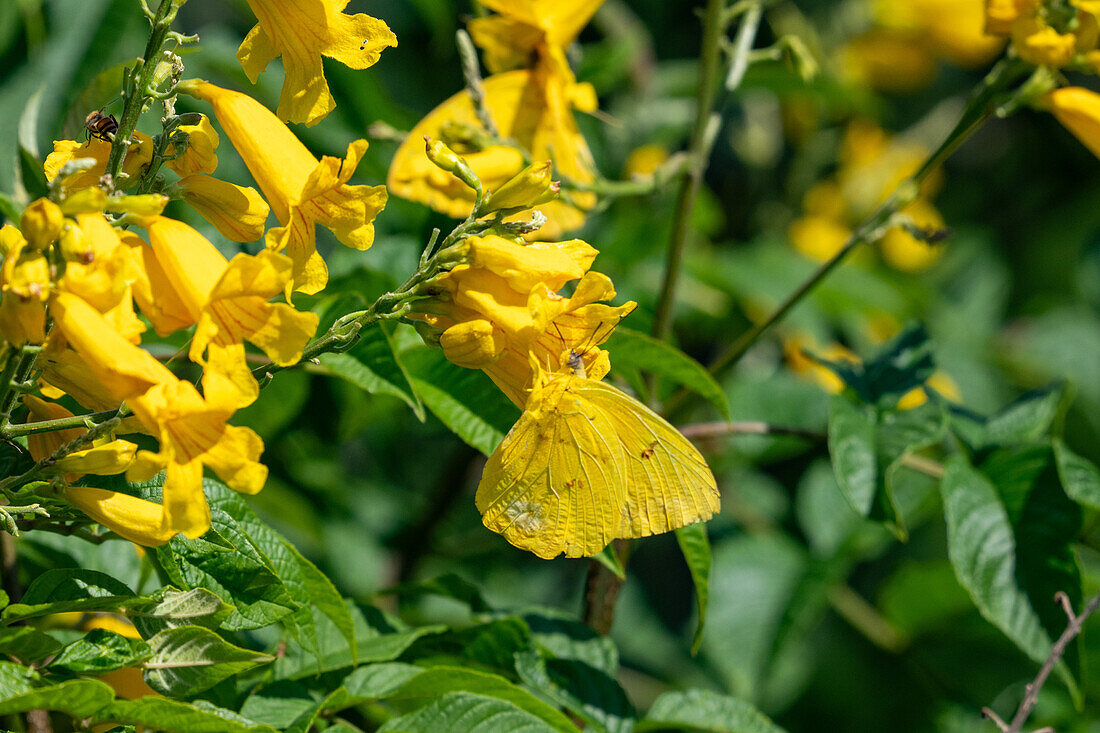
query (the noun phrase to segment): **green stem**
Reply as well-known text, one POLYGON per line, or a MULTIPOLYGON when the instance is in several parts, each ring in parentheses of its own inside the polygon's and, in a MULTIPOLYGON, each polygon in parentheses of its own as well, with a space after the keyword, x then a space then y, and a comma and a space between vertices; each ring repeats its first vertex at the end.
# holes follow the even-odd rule
POLYGON ((93 442, 98 438, 116 429, 121 422, 122 418, 128 414, 128 408, 124 405, 113 413, 113 417, 92 427, 83 435, 58 448, 54 453, 40 460, 21 475, 7 478, 0 482, 0 490, 8 492, 36 479, 38 475, 71 453, 82 449, 93 442))
MULTIPOLYGON (((716 110, 717 88, 722 56, 722 39, 726 30, 725 2, 721 0, 707 0, 704 18, 703 46, 700 61, 700 75, 696 101, 696 122, 688 152, 690 160, 686 177, 682 179, 678 193, 664 279, 655 310, 652 333, 655 338, 665 340, 670 334, 674 301, 693 210, 702 186, 704 176, 721 123, 721 112, 716 110)), ((736 89, 743 78, 762 15, 760 4, 754 4, 746 13, 742 20, 735 43, 733 60, 725 86, 725 95, 736 89)))
POLYGON ((0 429, 5 429, 9 426, 12 413, 21 393, 20 387, 28 380, 33 370, 36 359, 41 350, 41 346, 26 344, 21 349, 17 359, 14 354, 9 356, 9 362, 6 366, 2 376, 4 380, 0 387, 3 391, 0 400, 0 429))
POLYGON ((139 69, 130 72, 132 79, 136 72, 137 78, 126 99, 119 127, 114 136, 110 153, 105 170, 105 176, 109 176, 111 189, 116 189, 125 156, 131 143, 131 139, 141 115, 150 96, 148 94, 165 40, 178 9, 177 0, 161 0, 160 5, 151 23, 152 28, 143 59, 139 69))
POLYGON ((0 431, 0 436, 8 440, 19 437, 41 433, 73 429, 87 428, 89 423, 96 423, 113 418, 118 415, 118 410, 111 410, 107 411, 41 421, 11 425, 0 431))
POLYGON ((861 244, 878 240, 890 219, 916 196, 922 183, 994 113, 996 97, 1025 70, 1016 60, 1003 60, 990 72, 972 96, 960 120, 945 140, 912 177, 900 184, 887 201, 856 229, 842 248, 819 268, 793 292, 763 321, 745 333, 713 362, 710 368, 713 373, 718 373, 737 363, 757 341, 785 316, 861 244))

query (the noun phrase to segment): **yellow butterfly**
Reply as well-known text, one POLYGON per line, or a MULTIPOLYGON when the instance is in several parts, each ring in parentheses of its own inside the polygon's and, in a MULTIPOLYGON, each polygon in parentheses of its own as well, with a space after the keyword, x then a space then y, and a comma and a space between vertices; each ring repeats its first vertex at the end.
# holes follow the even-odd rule
POLYGON ((696 448, 671 425, 641 403, 609 385, 586 378, 581 355, 571 352, 568 360, 572 373, 549 374, 541 370, 524 412, 486 464, 475 500, 486 527, 504 536, 512 544, 548 560, 563 553, 569 558, 597 554, 613 539, 655 535, 710 518, 719 508, 719 495, 713 474, 696 448))

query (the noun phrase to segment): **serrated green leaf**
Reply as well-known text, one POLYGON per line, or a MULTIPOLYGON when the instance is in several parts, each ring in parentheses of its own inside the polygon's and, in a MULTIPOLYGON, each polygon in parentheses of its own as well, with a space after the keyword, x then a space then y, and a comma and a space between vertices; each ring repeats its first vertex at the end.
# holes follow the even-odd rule
POLYGON ((729 406, 725 392, 708 370, 696 361, 673 346, 640 332, 619 326, 604 345, 611 355, 613 370, 643 371, 657 375, 698 394, 715 406, 724 419, 729 419, 729 406))
POLYGON ((160 697, 147 696, 133 701, 117 700, 96 714, 94 723, 122 723, 143 726, 167 733, 278 733, 273 727, 251 721, 232 711, 215 706, 205 701, 184 702, 160 697))
POLYGON ((57 613, 80 611, 87 612, 116 610, 135 598, 133 592, 121 582, 105 573, 77 568, 62 568, 47 571, 34 580, 24 595, 21 603, 8 606, 2 613, 4 623, 9 624, 22 620, 57 613))
POLYGON ((465 733, 498 733, 505 730, 511 733, 544 733, 548 731, 563 730, 573 733, 578 730, 574 725, 564 729, 553 727, 538 717, 504 700, 463 692, 453 692, 446 694, 413 713, 391 719, 379 729, 379 733, 390 731, 396 732, 461 730, 465 733))
POLYGON ((25 626, 14 626, 12 627, 0 627, 0 653, 8 656, 25 664, 31 664, 57 653, 63 647, 56 639, 35 629, 25 626))
POLYGON ((414 678, 425 671, 423 667, 397 662, 370 664, 359 668, 346 677, 341 686, 342 694, 334 697, 330 702, 332 709, 338 710, 372 700, 388 697, 414 678))
MULTIPOLYGON (((388 703, 400 711, 416 710, 430 704, 442 695, 458 692, 481 695, 505 702, 543 722, 548 729, 568 733, 576 732, 576 727, 571 724, 567 717, 529 692, 500 676, 467 668, 440 666, 431 668, 413 678, 387 698, 388 703)), ((503 727, 497 730, 512 730, 503 727)), ((454 729, 444 727, 437 730, 454 729)), ((461 730, 469 730, 463 725, 461 730)))
POLYGON ((256 665, 274 661, 274 657, 232 645, 210 630, 195 625, 164 630, 148 640, 153 655, 143 664, 147 683, 155 690, 165 695, 176 697, 190 697, 211 687, 222 680, 250 669, 256 665))
MULTIPOLYGON (((353 663, 358 663, 354 621, 346 603, 330 580, 322 573, 291 544, 283 539, 283 544, 297 564, 300 577, 301 588, 308 602, 330 620, 340 633, 351 650, 353 663)), ((294 615, 295 622, 302 631, 308 630, 309 638, 314 639, 313 643, 305 648, 319 652, 316 640, 316 629, 310 607, 306 606, 294 615)))
MULTIPOLYGON (((409 628, 371 607, 358 607, 348 604, 354 624, 358 662, 362 664, 392 661, 405 652, 414 642, 425 636, 441 633, 447 627, 439 626, 425 626, 409 628)), ((351 667, 353 663, 353 656, 345 638, 328 618, 315 611, 315 620, 320 654, 319 659, 305 652, 297 642, 288 642, 284 655, 276 661, 274 676, 278 679, 297 679, 351 667)))
POLYGON ((226 603, 216 594, 204 588, 194 588, 185 592, 170 587, 159 590, 145 602, 131 605, 128 610, 127 615, 142 632, 143 636, 151 636, 163 629, 187 625, 199 625, 211 628, 216 628, 233 613, 234 608, 226 603))
POLYGON ((699 522, 675 530, 677 541, 692 578, 698 610, 698 621, 692 645, 692 655, 696 654, 700 646, 705 625, 709 593, 709 578, 711 563, 711 550, 705 523, 699 522))
POLYGON ((240 708, 240 714, 246 718, 284 731, 294 725, 296 720, 308 715, 315 709, 317 702, 316 695, 302 684, 284 680, 267 685, 257 692, 249 696, 240 708))
POLYGON ((545 609, 538 612, 528 613, 522 617, 530 630, 531 638, 538 648, 558 659, 571 659, 583 662, 604 672, 614 678, 619 672, 618 649, 610 638, 598 634, 588 626, 579 622, 572 616, 556 610, 545 609))
POLYGON ((717 733, 784 733, 784 730, 748 703, 739 699, 705 690, 692 690, 685 692, 676 691, 664 693, 654 702, 645 718, 637 724, 635 731, 641 732, 668 729, 687 729, 717 733))
MULTIPOLYGON (((964 456, 956 455, 947 462, 941 489, 948 532, 948 554, 960 583, 968 592, 981 614, 1004 633, 1028 656, 1037 662, 1045 661, 1051 649, 1051 640, 1017 578, 1017 545, 1008 511, 1002 501, 997 489, 985 475, 971 466, 964 456)), ((1058 666, 1068 678, 1065 662, 1060 662, 1058 666)))
POLYGON ((444 358, 441 351, 424 347, 410 350, 403 355, 412 383, 428 408, 442 423, 469 445, 488 456, 492 453, 519 416, 519 410, 508 401, 485 374, 477 370, 466 369, 453 365, 444 358))
POLYGON ((1067 495, 1079 503, 1095 509, 1100 509, 1100 469, 1092 462, 1074 453, 1059 439, 1055 439, 1052 444, 1062 485, 1067 495))
POLYGON ((453 630, 426 639, 419 643, 415 650, 418 657, 435 657, 447 664, 451 659, 464 663, 471 662, 509 674, 514 671, 515 654, 532 648, 531 631, 522 619, 517 617, 504 617, 461 629, 453 630))
POLYGON ((66 646, 49 665, 50 671, 61 671, 76 674, 86 673, 99 674, 125 667, 133 666, 151 657, 154 652, 150 645, 140 639, 130 638, 102 629, 93 629, 82 638, 66 646))
POLYGON ((1040 440, 1046 435, 1059 411, 1065 392, 1064 383, 1055 383, 1045 388, 1029 392, 1011 403, 993 416, 987 418, 957 407, 951 408, 951 428, 975 450, 1004 445, 1040 440))
POLYGON ((91 715, 110 703, 114 697, 114 692, 108 685, 97 680, 73 680, 59 684, 52 684, 41 679, 34 671, 22 666, 6 662, 0 662, 0 715, 24 713, 33 710, 48 710, 61 712, 76 718, 83 718, 91 715))
POLYGON ((525 684, 543 694, 596 729, 612 733, 630 733, 634 725, 635 711, 622 687, 603 671, 576 660, 564 659, 546 659, 537 651, 529 650, 516 655, 516 671, 525 684))
POLYGON ((422 422, 425 418, 424 406, 412 383, 399 355, 395 352, 391 337, 384 322, 363 329, 358 345, 347 352, 339 354, 325 354, 319 357, 321 363, 331 374, 340 377, 372 394, 383 394, 395 397, 405 402, 422 422))

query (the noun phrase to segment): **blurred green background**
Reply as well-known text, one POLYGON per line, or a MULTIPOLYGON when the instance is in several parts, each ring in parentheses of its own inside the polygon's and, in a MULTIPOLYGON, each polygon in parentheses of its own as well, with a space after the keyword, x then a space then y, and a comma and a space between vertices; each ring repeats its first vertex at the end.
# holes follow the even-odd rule
MULTIPOLYGON (((824 444, 790 438, 728 437, 702 443, 723 491, 723 512, 708 525, 715 551, 708 625, 700 654, 689 655, 695 620, 690 577, 671 535, 636 542, 612 634, 623 656, 622 682, 640 710, 668 687, 709 687, 749 699, 791 731, 989 731, 977 714, 984 704, 1009 712, 1036 668, 975 610, 947 562, 944 523, 932 481, 916 482, 906 492, 907 543, 854 516, 837 489, 824 444)), ((722 380, 734 418, 825 430, 828 396, 814 370, 790 358, 792 342, 817 350, 841 345, 865 357, 904 322, 921 321, 935 340, 937 363, 967 407, 990 413, 1025 391, 1065 377, 1077 397, 1064 419, 1067 444, 1095 461, 1100 453, 1100 163, 1047 114, 1028 110, 991 123, 949 160, 933 202, 953 234, 922 272, 899 271, 869 246, 834 275, 722 380)), ((804 213, 804 198, 818 182, 843 179, 853 120, 872 124, 920 150, 941 140, 990 61, 959 65, 937 50, 933 31, 903 32, 917 60, 907 90, 860 69, 860 43, 884 24, 869 0, 806 0, 772 5, 758 46, 788 32, 803 36, 823 71, 807 85, 780 61, 756 64, 729 104, 695 218, 676 317, 676 341, 704 365, 800 282, 816 264, 793 247, 788 230, 804 213)), ((312 370, 284 372, 237 421, 261 432, 272 479, 251 504, 331 576, 342 592, 361 599, 400 581, 454 572, 475 582, 496 607, 552 606, 579 611, 587 561, 539 561, 482 528, 472 497, 484 459, 430 416, 422 423, 403 401, 312 370)), ((0 13, 0 190, 20 197, 16 142, 44 159, 54 139, 78 136, 84 113, 112 101, 109 70, 140 54, 147 30, 134 0, 4 0, 0 13)), ((633 152, 645 144, 650 158, 683 148, 692 123, 699 29, 694 3, 677 0, 608 0, 572 54, 580 79, 595 84, 605 115, 580 120, 604 176, 617 180, 645 168, 633 152)), ((347 9, 385 19, 401 44, 367 72, 325 64, 338 108, 317 127, 295 129, 313 152, 338 155, 378 120, 404 131, 463 85, 453 35, 472 11, 466 0, 352 0, 347 9)), ((602 251, 595 268, 612 276, 621 297, 642 305, 624 325, 645 332, 664 266, 674 191, 614 201, 578 234, 602 251)), ((434 226, 448 232, 453 222, 421 206, 393 198, 379 219, 376 243, 366 254, 349 251, 318 230, 334 281, 312 304, 333 317, 405 278, 434 226)), ((187 74, 251 92, 274 108, 281 79, 277 61, 251 89, 233 54, 254 20, 242 1, 189 0, 176 27, 201 36, 201 46, 185 55, 187 74)), ((1052 680, 1032 723, 1067 731, 1100 731, 1097 707, 1078 714, 1064 689, 1052 680)), ((1076 547, 1088 596, 1100 587, 1094 515, 1076 547)), ((374 139, 354 182, 382 183, 396 143, 374 139)), ((449 601, 421 601, 398 609, 415 621, 458 618, 461 610, 449 601)), ((70 551, 49 539, 27 538, 26 574, 70 551)), ((1095 621, 1084 638, 1086 698, 1100 698, 1100 680, 1088 667, 1100 660, 1095 621)), ((227 143, 221 146, 219 176, 248 186, 248 174, 227 143)), ((673 417, 681 425, 720 419, 713 407, 691 403, 673 417)), ((418 350, 416 334, 402 326, 391 335, 400 348, 418 350)), ((173 211, 219 241, 208 225, 178 207, 173 211)), ((503 428, 516 413, 500 408, 503 428)))

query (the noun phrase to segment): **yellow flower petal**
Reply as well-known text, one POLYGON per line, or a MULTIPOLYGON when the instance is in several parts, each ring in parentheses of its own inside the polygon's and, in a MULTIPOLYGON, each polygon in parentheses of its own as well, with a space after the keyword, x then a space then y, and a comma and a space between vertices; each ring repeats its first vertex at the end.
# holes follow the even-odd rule
POLYGON ((38 199, 27 206, 20 218, 20 230, 27 241, 29 247, 36 250, 42 250, 58 239, 64 222, 64 216, 59 206, 48 199, 38 199))
POLYGON ((194 174, 181 179, 176 185, 183 200, 216 228, 218 232, 231 241, 245 243, 262 239, 270 208, 257 191, 250 187, 242 187, 202 174, 194 174))
POLYGON ((176 291, 163 267, 157 259, 152 247, 133 232, 123 232, 120 236, 121 241, 127 246, 133 266, 134 279, 133 284, 133 297, 144 315, 153 323, 156 333, 162 337, 193 325, 194 321, 186 305, 176 291))
POLYGON ((165 544, 177 533, 170 528, 163 526, 163 506, 119 492, 97 488, 69 486, 65 490, 65 496, 74 505, 97 522, 119 535, 139 545, 153 547, 165 544))
POLYGON ((325 117, 335 106, 323 73, 322 56, 334 58, 355 69, 364 69, 375 63, 384 48, 397 45, 397 39, 383 21, 361 14, 349 16, 341 12, 346 0, 247 0, 259 22, 248 35, 238 51, 238 58, 250 80, 255 84, 259 73, 277 56, 282 56, 285 75, 278 111, 282 119, 313 125, 325 117))
MULTIPOLYGON (((219 142, 219 136, 207 116, 203 115, 197 125, 181 125, 178 130, 188 135, 187 146, 179 157, 166 161, 165 165, 183 178, 197 174, 212 174, 216 169, 219 161, 216 152, 219 142)), ((175 146, 169 149, 169 154, 175 154, 175 146)))
POLYGON ((1100 158, 1100 94, 1081 87, 1067 87, 1052 91, 1046 95, 1045 102, 1058 121, 1072 133, 1096 156, 1100 158))
POLYGON ((58 293, 51 302, 50 310, 56 326, 75 350, 80 354, 91 373, 114 398, 121 401, 143 394, 154 385, 175 379, 171 372, 148 353, 130 343, 113 329, 99 312, 78 297, 67 293, 58 293))
POLYGON ((126 440, 115 440, 105 444, 70 453, 52 466, 52 471, 100 475, 112 475, 124 473, 133 462, 137 451, 137 445, 126 440))
MULTIPOLYGON (((47 156, 44 166, 44 171, 47 179, 52 182, 67 162, 72 160, 89 158, 96 161, 92 167, 75 174, 63 181, 68 189, 75 189, 96 186, 106 169, 106 164, 110 153, 111 143, 92 136, 86 143, 80 143, 75 141, 63 140, 54 142, 54 152, 47 156)), ((151 162, 154 148, 152 137, 136 131, 123 163, 123 172, 128 178, 121 183, 124 189, 128 183, 135 183, 142 170, 151 162)))

